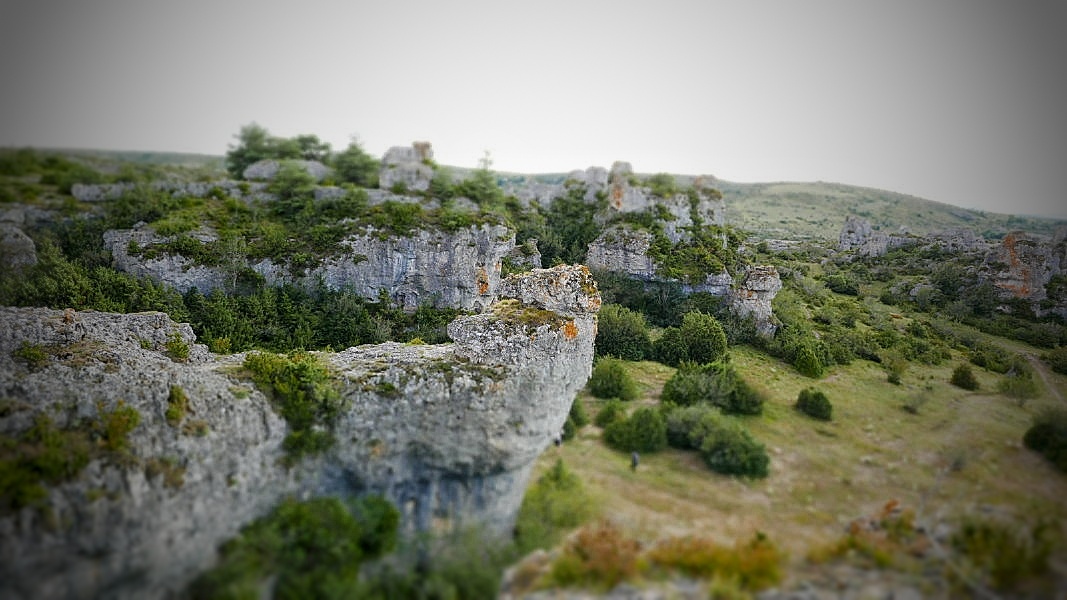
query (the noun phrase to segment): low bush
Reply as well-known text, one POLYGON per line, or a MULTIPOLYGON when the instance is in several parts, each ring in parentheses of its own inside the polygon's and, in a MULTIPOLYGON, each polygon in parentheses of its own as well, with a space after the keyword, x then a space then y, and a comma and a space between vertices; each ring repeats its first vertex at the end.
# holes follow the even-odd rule
POLYGON ((718 473, 757 478, 768 476, 769 458, 763 445, 755 440, 741 425, 709 412, 689 434, 694 447, 699 442, 698 449, 709 468, 718 473))
POLYGON ((972 570, 980 573, 984 583, 989 584, 996 589, 1003 592, 1019 589, 1027 581, 1041 577, 1049 571, 1049 558, 1054 547, 1051 527, 1044 523, 1029 525, 984 516, 965 518, 958 526, 950 541, 952 548, 972 570))
POLYGON ((604 428, 618 419, 625 418, 625 409, 621 401, 617 398, 610 398, 601 406, 594 419, 594 424, 599 427, 604 428))
POLYGON ((612 523, 606 521, 595 525, 582 528, 565 547, 553 563, 548 578, 550 584, 562 587, 573 586, 582 586, 604 591, 611 589, 621 582, 631 579, 638 573, 638 560, 641 548, 638 542, 623 535, 612 523))
POLYGON ((617 304, 604 304, 598 314, 598 321, 595 348, 597 356, 612 356, 631 361, 639 361, 651 356, 652 348, 644 315, 617 304))
MULTIPOLYGON (((696 429, 707 414, 719 412, 709 404, 702 403, 689 406, 684 406, 671 409, 667 414, 665 419, 667 440, 669 446, 685 450, 691 450, 698 449, 702 440, 698 437, 694 438, 691 433, 696 429)), ((709 418, 716 418, 714 414, 709 418)))
POLYGON ((963 389, 973 391, 978 389, 979 385, 977 380, 973 372, 968 364, 960 364, 954 369, 950 379, 950 383, 963 389))
POLYGON ((630 375, 623 361, 610 357, 602 357, 597 360, 588 383, 589 390, 592 395, 599 398, 618 398, 624 401, 629 401, 637 398, 638 394, 637 384, 630 375))
POLYGON ((651 407, 640 407, 629 418, 617 419, 606 426, 603 434, 605 442, 610 446, 618 450, 629 452, 651 453, 661 450, 667 446, 666 424, 663 416, 659 411, 651 407))
POLYGON ((596 511, 596 504, 585 489, 580 480, 561 460, 557 462, 531 485, 524 496, 515 527, 517 545, 524 554, 538 548, 548 548, 556 544, 565 534, 592 518, 596 511))
POLYGON ((1051 409, 1043 412, 1036 416, 1033 425, 1024 433, 1023 442, 1026 447, 1042 455, 1062 472, 1067 473, 1067 409, 1051 409))
POLYGON ((688 577, 706 579, 735 580, 741 589, 751 591, 762 590, 777 584, 781 579, 784 556, 763 534, 758 533, 748 542, 739 541, 732 547, 723 546, 708 537, 692 536, 663 539, 645 553, 648 562, 652 567, 670 572, 679 572, 688 577))
POLYGON ((807 388, 800 391, 795 406, 796 409, 818 420, 829 421, 832 419, 832 405, 823 391, 812 388, 807 388))
POLYGON ((240 535, 222 545, 219 564, 193 582, 189 590, 191 597, 204 598, 233 597, 258 597, 265 585, 270 586, 274 598, 292 598, 333 597, 343 589, 354 589, 359 581, 360 565, 365 559, 377 557, 395 546, 399 512, 387 502, 378 497, 367 497, 347 504, 336 498, 318 498, 302 502, 286 499, 270 514, 244 527, 240 535))
POLYGON ((666 403, 682 406, 688 406, 703 402, 713 404, 728 414, 739 414, 754 415, 762 413, 764 398, 745 381, 731 364, 721 361, 702 365, 687 362, 681 364, 673 376, 665 383, 660 398, 666 403))
POLYGON ((1050 351, 1044 354, 1042 358, 1055 372, 1067 375, 1067 346, 1063 346, 1050 351))

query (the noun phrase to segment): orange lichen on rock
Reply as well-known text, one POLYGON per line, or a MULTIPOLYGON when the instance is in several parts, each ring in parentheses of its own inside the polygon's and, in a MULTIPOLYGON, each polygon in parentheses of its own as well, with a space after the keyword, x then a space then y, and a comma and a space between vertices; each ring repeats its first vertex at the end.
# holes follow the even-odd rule
POLYGON ((489 281, 488 274, 483 267, 479 267, 477 274, 477 288, 479 294, 487 294, 489 291, 489 281))
POLYGON ((563 331, 564 337, 567 339, 573 339, 577 337, 578 333, 578 328, 574 320, 569 320, 564 324, 563 331))

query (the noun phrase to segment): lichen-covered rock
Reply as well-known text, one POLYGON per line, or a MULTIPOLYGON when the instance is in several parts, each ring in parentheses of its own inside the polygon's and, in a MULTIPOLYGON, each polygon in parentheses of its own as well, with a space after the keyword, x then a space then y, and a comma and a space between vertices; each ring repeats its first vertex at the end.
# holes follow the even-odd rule
POLYGON ((502 292, 519 297, 500 301, 490 312, 458 319, 448 327, 456 343, 431 346, 392 343, 319 354, 330 366, 345 407, 332 429, 336 444, 325 453, 287 468, 281 462, 287 425, 239 370, 243 355, 215 356, 197 344, 188 325, 174 323, 163 313, 117 314, 0 307, 0 436, 15 436, 31 427, 38 415, 48 415, 62 428, 114 408, 120 399, 139 413, 141 422, 130 432, 128 454, 98 455, 72 480, 49 487, 41 505, 0 515, 0 598, 133 598, 174 596, 214 560, 217 546, 287 496, 383 494, 401 509, 406 530, 425 530, 448 523, 483 524, 503 534, 511 529, 534 461, 562 427, 573 399, 590 374, 599 294, 585 267, 560 267, 510 277, 502 292), (187 413, 179 422, 167 417, 168 401, 175 385, 188 397, 187 413), (25 345, 42 350, 45 359, 31 363, 16 357, 25 345))
POLYGON ((428 189, 434 173, 432 167, 433 153, 431 144, 427 142, 415 142, 409 147, 396 146, 390 148, 382 158, 379 175, 379 187, 383 189, 390 189, 398 185, 412 191, 423 191, 428 189))
POLYGON ((732 312, 743 318, 750 317, 754 320, 759 334, 766 336, 774 335, 775 328, 771 302, 781 288, 782 284, 777 269, 773 266, 753 266, 747 270, 740 284, 733 289, 729 297, 732 312))
POLYGON ((657 266, 648 254, 653 238, 649 231, 621 225, 607 227, 589 246, 586 257, 586 265, 592 269, 624 274, 632 278, 650 282, 655 279, 657 266))
POLYGON ((309 160, 284 160, 264 159, 247 166, 242 174, 243 179, 251 181, 272 181, 277 175, 283 164, 292 164, 301 168, 314 178, 316 182, 321 181, 329 175, 330 169, 319 161, 309 160))
POLYGON ((1051 312, 1067 318, 1067 306, 1062 305, 1062 299, 1048 299, 1047 286, 1054 277, 1067 276, 1067 228, 1060 228, 1052 238, 1034 235, 1019 231, 1009 233, 986 259, 987 267, 991 268, 994 286, 1006 297, 1029 300, 1039 315, 1051 312))
POLYGON ((0 222, 0 268, 6 271, 19 270, 37 264, 36 247, 32 239, 28 236, 18 227, 10 223, 0 222))
MULTIPOLYGON (((296 275, 285 265, 263 260, 246 265, 243 260, 232 268, 200 265, 183 256, 159 253, 149 258, 138 250, 166 240, 147 227, 128 230, 112 230, 105 233, 104 242, 113 257, 113 268, 137 276, 146 276, 184 292, 195 288, 206 294, 215 289, 227 290, 233 286, 238 267, 251 267, 271 285, 290 283, 314 287, 321 281, 330 289, 350 289, 369 300, 378 301, 382 289, 399 306, 412 310, 423 304, 439 308, 484 309, 496 298, 503 260, 515 247, 514 233, 501 225, 481 225, 455 231, 419 230, 406 237, 387 236, 373 229, 350 236, 341 242, 346 251, 323 257, 317 266, 296 275)), ((210 232, 198 234, 203 242, 215 239, 210 232)))

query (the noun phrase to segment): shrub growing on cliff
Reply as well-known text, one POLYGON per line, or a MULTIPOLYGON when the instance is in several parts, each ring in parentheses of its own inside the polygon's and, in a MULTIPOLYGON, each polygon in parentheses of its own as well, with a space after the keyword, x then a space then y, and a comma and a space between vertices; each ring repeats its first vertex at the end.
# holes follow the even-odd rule
POLYGON ((342 590, 357 588, 361 562, 393 549, 400 512, 379 497, 369 497, 346 504, 337 498, 325 497, 301 502, 286 499, 270 514, 244 527, 239 536, 222 545, 220 563, 193 582, 189 590, 191 596, 199 598, 234 597, 257 597, 269 579, 274 579, 273 594, 275 598, 314 598, 333 597, 342 590))
POLYGON ((637 384, 630 375, 623 361, 610 357, 603 357, 597 360, 588 383, 588 389, 593 396, 600 398, 618 398, 624 401, 629 401, 637 398, 638 394, 637 384))
POLYGON ((597 356, 612 356, 631 361, 639 361, 651 355, 652 348, 644 316, 629 309, 616 304, 604 304, 598 315, 598 323, 595 347, 597 356))
POLYGON ((800 391, 795 406, 796 409, 816 419, 827 421, 832 420, 832 405, 823 391, 812 388, 807 388, 800 391))

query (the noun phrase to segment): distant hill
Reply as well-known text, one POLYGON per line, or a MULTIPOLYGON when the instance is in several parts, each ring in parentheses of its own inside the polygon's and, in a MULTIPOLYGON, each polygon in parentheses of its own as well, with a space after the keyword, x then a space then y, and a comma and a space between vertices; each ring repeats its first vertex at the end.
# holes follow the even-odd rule
MULTIPOLYGON (((762 238, 812 240, 835 240, 848 214, 866 218, 875 229, 895 232, 902 229, 918 234, 953 228, 966 227, 988 238, 999 238, 1012 230, 1022 230, 1041 235, 1052 235, 1058 227, 1067 226, 1067 221, 1049 218, 995 213, 963 208, 895 192, 838 183, 810 182, 737 183, 719 180, 716 185, 723 193, 727 208, 727 221, 734 226, 762 238)), ((194 170, 202 177, 210 172, 225 177, 224 156, 216 155, 158 152, 90 150, 56 150, 68 155, 84 157, 92 161, 178 167, 194 170)), ((515 183, 526 182, 557 183, 567 178, 565 173, 529 174, 498 172, 498 181, 515 183)), ((474 169, 449 166, 454 176, 461 180, 474 169)), ((688 185, 693 178, 687 175, 675 175, 680 185, 688 185)))

